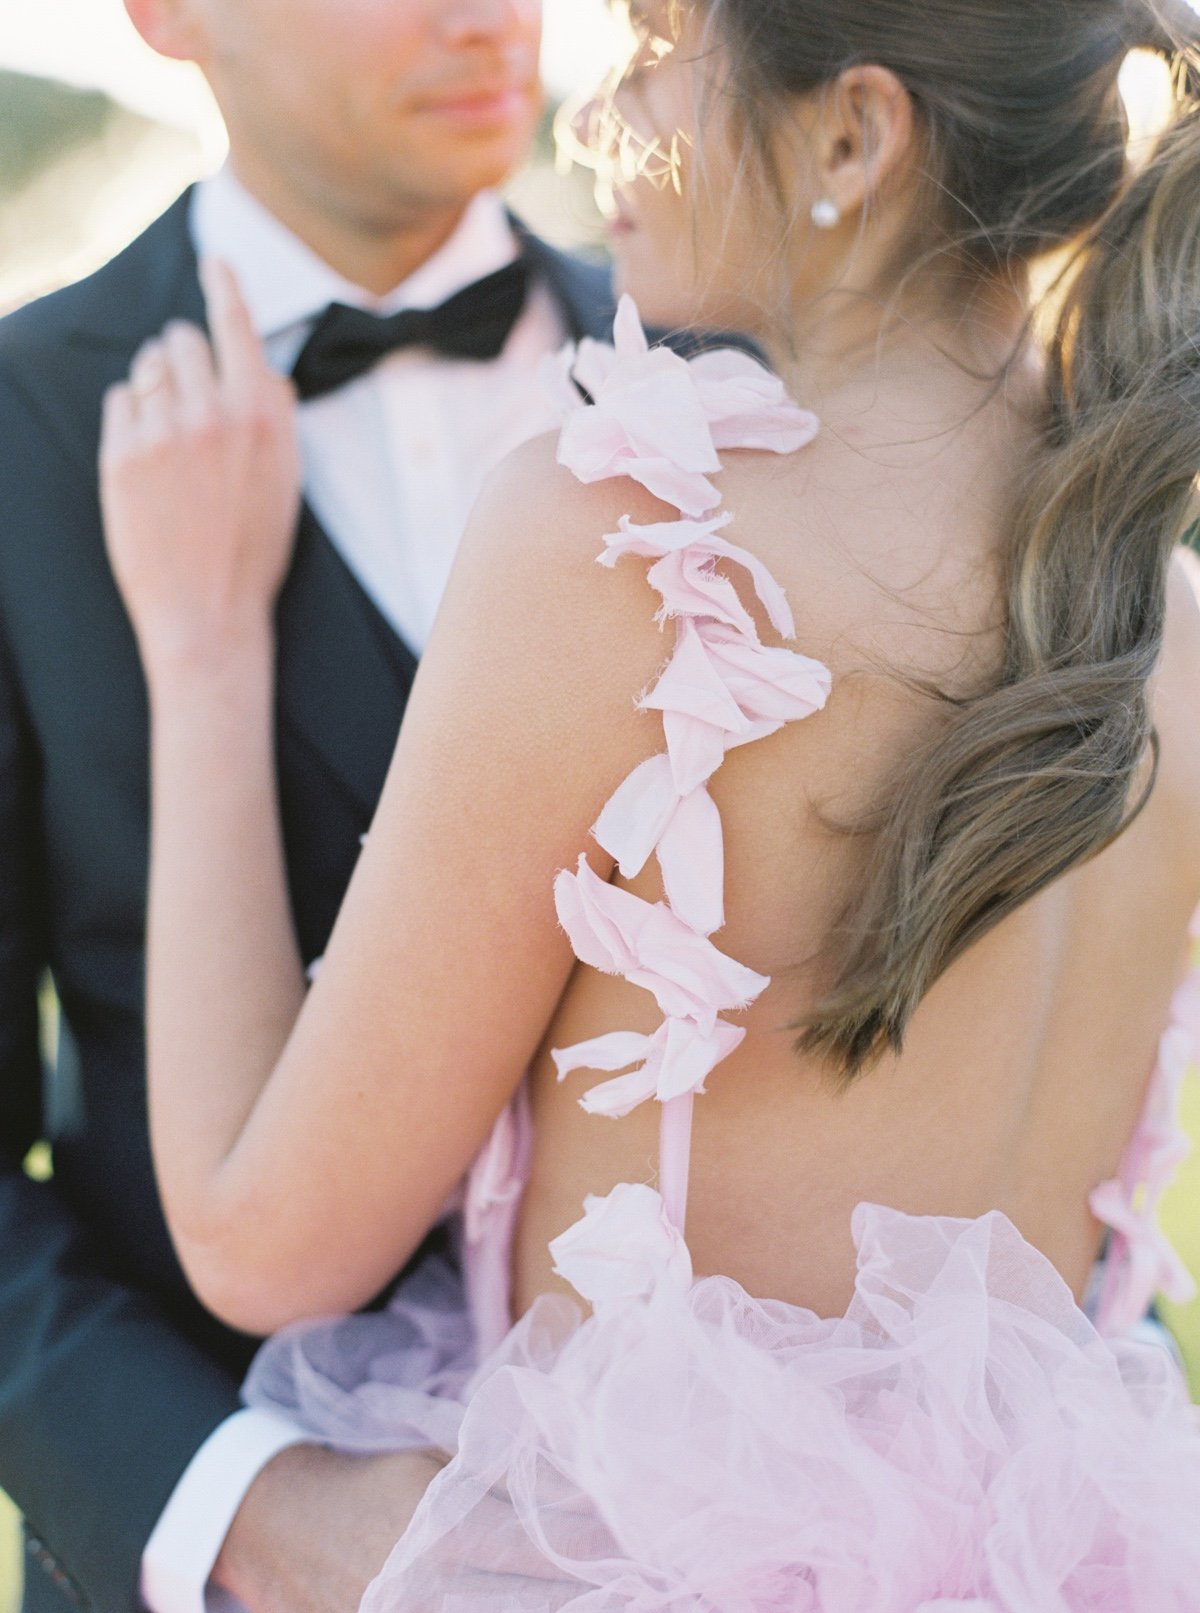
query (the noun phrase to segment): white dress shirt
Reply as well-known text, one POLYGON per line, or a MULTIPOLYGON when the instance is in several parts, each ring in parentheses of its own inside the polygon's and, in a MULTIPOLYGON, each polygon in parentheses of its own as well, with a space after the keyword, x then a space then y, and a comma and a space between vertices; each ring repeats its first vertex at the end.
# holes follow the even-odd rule
MULTIPOLYGON (((536 284, 501 356, 490 362, 449 361, 423 349, 398 350, 353 383, 301 405, 299 426, 307 499, 334 545, 378 609, 415 652, 423 650, 472 505, 488 472, 513 448, 554 425, 538 376, 543 358, 560 347, 566 334, 563 316, 548 288, 536 284)), ((227 261, 240 281, 254 323, 274 367, 289 372, 317 316, 333 301, 386 314, 405 308, 431 308, 514 259, 518 247, 499 195, 485 192, 471 204, 452 238, 397 289, 381 299, 344 280, 254 199, 227 169, 196 187, 190 223, 198 254, 227 261)), ((256 1475, 283 1449, 306 1440, 302 1431, 277 1416, 251 1409, 238 1412, 214 1432, 184 1473, 147 1545, 142 1562, 142 1597, 152 1613, 211 1613, 233 1601, 207 1583, 231 1522, 256 1475)))

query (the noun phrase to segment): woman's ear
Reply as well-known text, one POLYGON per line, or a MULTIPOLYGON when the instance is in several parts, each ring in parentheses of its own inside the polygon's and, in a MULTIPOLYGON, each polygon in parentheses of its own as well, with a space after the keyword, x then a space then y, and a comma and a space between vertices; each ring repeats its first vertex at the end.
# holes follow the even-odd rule
POLYGON ((190 0, 123 0, 126 13, 139 35, 156 53, 172 59, 198 61, 202 59, 204 35, 195 4, 190 0))
POLYGON ((912 97, 897 75, 882 66, 867 64, 846 70, 822 94, 816 129, 817 184, 843 217, 853 216, 907 172, 913 151, 916 120, 912 97))

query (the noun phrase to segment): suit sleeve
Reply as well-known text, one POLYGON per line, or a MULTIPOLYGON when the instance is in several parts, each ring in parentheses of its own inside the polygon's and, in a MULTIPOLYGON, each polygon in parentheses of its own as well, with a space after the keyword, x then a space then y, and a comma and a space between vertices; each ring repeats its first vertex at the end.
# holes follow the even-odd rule
MULTIPOLYGON (((28 1572, 46 1571, 71 1601, 112 1613, 137 1607, 141 1556, 161 1511, 197 1449, 238 1404, 236 1383, 175 1330, 149 1297, 117 1282, 87 1231, 50 1182, 35 1182, 23 1170, 23 1159, 41 1131, 41 1076, 37 993, 47 957, 38 753, 0 614, 0 1483, 24 1513, 30 1537, 28 1572)), ((0 412, 5 454, 15 454, 17 441, 35 447, 39 432, 28 416, 14 420, 11 391, 1 388, 0 412)), ((20 497, 0 502, 0 519, 23 522, 20 497)), ((22 473, 1 478, 26 488, 35 478, 37 454, 22 473)), ((9 535, 33 541, 30 531, 9 535)))

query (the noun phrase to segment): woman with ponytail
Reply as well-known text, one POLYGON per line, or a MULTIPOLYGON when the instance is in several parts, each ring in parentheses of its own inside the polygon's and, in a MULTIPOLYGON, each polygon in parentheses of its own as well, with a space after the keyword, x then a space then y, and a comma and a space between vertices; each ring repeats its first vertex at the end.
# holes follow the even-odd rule
POLYGON ((586 343, 550 375, 563 430, 503 466, 476 512, 407 713, 380 810, 318 976, 295 946, 271 764, 273 603, 289 553, 291 399, 267 369, 229 278, 211 275, 212 364, 172 339, 152 356, 165 388, 109 396, 102 460, 109 551, 141 648, 154 720, 148 997, 152 1135, 168 1223, 199 1295, 236 1326, 271 1334, 246 1391, 345 1453, 409 1451, 384 1471, 411 1495, 413 1520, 366 1597, 368 1613, 667 1613, 1185 1613, 1200 1586, 1200 1427, 1169 1349, 1143 1325, 1156 1291, 1189 1292, 1154 1211, 1182 1151, 1174 1100, 1200 1049, 1200 976, 1188 976, 1200 872, 1200 581, 1181 540, 1197 513, 1200 426, 1200 17, 1132 0, 632 0, 629 68, 582 119, 608 202, 622 302, 612 348, 586 343), (1132 149, 1117 77, 1136 47, 1170 62, 1172 110, 1156 142, 1132 149), (641 323, 746 330, 770 358, 650 346, 641 323), (367 1303, 446 1215, 459 1259, 426 1256, 369 1315, 289 1326, 367 1303))

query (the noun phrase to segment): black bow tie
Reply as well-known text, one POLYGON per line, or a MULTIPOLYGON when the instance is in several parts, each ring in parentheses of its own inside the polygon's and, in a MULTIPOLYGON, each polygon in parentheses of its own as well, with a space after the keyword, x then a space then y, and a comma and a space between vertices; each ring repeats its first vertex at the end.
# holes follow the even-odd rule
POLYGON ((461 291, 433 310, 404 310, 391 316, 382 316, 334 302, 322 313, 296 361, 292 376, 302 401, 321 396, 364 374, 389 353, 406 347, 425 346, 452 358, 484 360, 498 358, 525 304, 529 276, 527 263, 519 259, 461 291))

